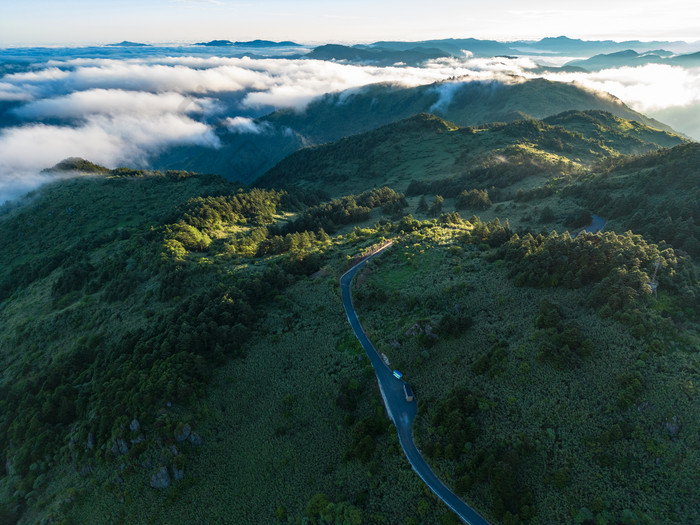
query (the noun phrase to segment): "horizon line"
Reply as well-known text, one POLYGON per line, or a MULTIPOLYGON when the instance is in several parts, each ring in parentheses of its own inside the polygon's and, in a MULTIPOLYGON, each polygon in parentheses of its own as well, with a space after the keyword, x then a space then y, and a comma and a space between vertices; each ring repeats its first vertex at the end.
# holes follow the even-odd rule
MULTIPOLYGON (((506 39, 475 37, 466 36, 460 37, 451 36, 416 40, 404 39, 362 40, 296 40, 285 38, 278 40, 270 38, 259 38, 237 42, 251 42, 257 40, 269 41, 277 43, 284 42, 291 42, 306 47, 315 47, 327 44, 350 45, 369 45, 380 42, 396 42, 417 43, 433 41, 462 40, 492 41, 504 44, 521 43, 536 43, 546 39, 563 39, 576 40, 584 42, 610 42, 618 44, 630 42, 650 43, 654 42, 665 43, 682 43, 690 45, 700 43, 700 37, 687 37, 670 39, 666 38, 625 37, 615 38, 592 38, 572 37, 565 35, 557 35, 538 38, 524 38, 506 39)), ((226 40, 236 43, 226 38, 213 38, 208 40, 167 41, 131 40, 125 39, 120 42, 109 41, 57 42, 9 43, 8 44, 0 43, 0 49, 63 48, 102 47, 112 46, 117 47, 122 42, 128 42, 146 45, 150 47, 173 47, 196 46, 201 42, 209 42, 217 40, 226 40)))

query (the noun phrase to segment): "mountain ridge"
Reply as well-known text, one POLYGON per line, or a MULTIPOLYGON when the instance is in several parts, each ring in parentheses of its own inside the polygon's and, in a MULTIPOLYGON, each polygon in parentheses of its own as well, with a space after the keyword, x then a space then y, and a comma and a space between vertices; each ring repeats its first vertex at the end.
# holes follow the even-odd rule
POLYGON ((568 110, 600 109, 673 133, 672 129, 629 108, 618 99, 607 94, 590 91, 574 85, 540 79, 526 80, 515 78, 509 81, 475 81, 465 78, 412 87, 406 87, 389 83, 375 84, 338 93, 326 94, 312 101, 303 112, 292 109, 282 109, 253 121, 259 134, 242 133, 219 126, 216 131, 223 146, 213 157, 211 149, 197 146, 172 148, 152 161, 154 167, 162 169, 180 169, 218 173, 230 179, 251 182, 289 154, 302 147, 334 141, 346 136, 370 130, 423 112, 434 113, 461 126, 477 125, 495 121, 511 121, 524 117, 542 118, 568 110))
POLYGON ((671 147, 687 142, 681 137, 600 111, 568 111, 542 120, 531 119, 505 123, 492 123, 474 127, 460 127, 431 114, 421 114, 363 133, 344 138, 339 141, 300 150, 286 158, 257 180, 256 184, 266 187, 282 187, 321 188, 333 195, 353 193, 369 185, 388 186, 405 193, 413 179, 430 180, 438 178, 462 177, 481 166, 492 165, 495 159, 518 158, 514 171, 527 158, 542 165, 543 175, 551 176, 551 169, 559 165, 566 166, 565 172, 583 168, 607 157, 643 153, 664 147, 671 147))

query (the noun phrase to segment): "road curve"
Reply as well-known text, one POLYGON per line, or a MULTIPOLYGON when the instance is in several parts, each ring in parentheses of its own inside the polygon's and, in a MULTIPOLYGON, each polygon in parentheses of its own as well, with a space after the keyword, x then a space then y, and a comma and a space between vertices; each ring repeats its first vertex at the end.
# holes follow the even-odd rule
POLYGON ((368 260, 380 253, 391 245, 391 243, 350 268, 340 279, 343 305, 349 322, 356 336, 369 357, 375 372, 386 409, 396 427, 399 441, 406 456, 413 469, 435 494, 466 523, 472 525, 488 525, 487 521, 479 514, 455 495, 437 476, 431 469, 422 456, 415 443, 412 428, 417 409, 415 397, 412 402, 406 401, 404 390, 404 381, 397 379, 386 365, 364 331, 355 312, 351 296, 351 282, 356 273, 365 265, 368 260))

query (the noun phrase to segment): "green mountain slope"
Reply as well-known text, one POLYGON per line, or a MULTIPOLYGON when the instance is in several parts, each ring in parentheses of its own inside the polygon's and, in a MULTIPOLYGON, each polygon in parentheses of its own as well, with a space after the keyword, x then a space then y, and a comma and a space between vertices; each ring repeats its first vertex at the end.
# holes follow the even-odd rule
MULTIPOLYGON (((68 159, 55 169, 72 170, 72 178, 50 185, 0 210, 1 256, 7 262, 0 271, 0 452, 0 523, 128 521, 134 523, 233 519, 248 522, 274 523, 280 513, 300 518, 322 511, 354 522, 363 514, 372 522, 394 501, 423 501, 421 482, 401 462, 371 383, 373 376, 358 357, 335 290, 336 276, 352 257, 377 240, 375 232, 330 238, 322 229, 301 230, 291 218, 315 199, 308 193, 298 198, 287 193, 241 188, 222 179, 181 172, 147 172, 125 169, 107 170, 81 159, 68 159), (373 455, 371 470, 377 475, 372 489, 366 486, 367 464, 373 455), (310 289, 306 276, 317 273, 323 264, 326 268, 310 289), (373 447, 357 444, 370 427, 373 447), (309 347, 325 345, 309 357, 309 347)), ((367 222, 374 209, 398 198, 390 189, 330 203, 337 225, 367 222)), ((434 523, 445 510, 428 500, 420 513, 434 523)), ((397 513, 409 518, 418 516, 415 505, 397 513)), ((325 207, 310 208, 317 218, 327 212, 325 207)))
POLYGON ((683 291, 686 286, 699 290, 688 259, 674 267, 684 257, 670 248, 657 247, 632 234, 582 235, 573 240, 569 235, 511 236, 500 224, 456 220, 408 235, 393 251, 376 260, 357 287, 354 300, 365 328, 394 367, 400 369, 420 400, 416 426, 419 445, 435 470, 463 497, 495 523, 622 523, 693 522, 700 518, 695 502, 700 492, 693 480, 700 450, 697 445, 698 394, 693 381, 700 368, 697 340, 698 317, 683 291), (657 260, 662 260, 664 293, 656 300, 647 286, 657 260))
POLYGON ((289 154, 302 147, 338 140, 344 137, 374 129, 423 112, 432 113, 461 126, 471 126, 498 121, 514 121, 525 117, 542 118, 570 110, 601 110, 610 112, 621 118, 632 120, 669 132, 673 130, 632 110, 610 95, 592 92, 573 85, 548 81, 543 79, 525 80, 515 78, 508 82, 459 79, 421 86, 411 87, 389 84, 379 84, 326 95, 311 102, 305 110, 283 109, 256 120, 257 133, 244 133, 226 128, 222 123, 216 130, 223 146, 218 151, 198 146, 177 147, 166 151, 153 161, 154 166, 164 169, 181 169, 220 174, 231 180, 253 181, 289 154))
MULTIPOLYGON (((463 177, 482 168, 500 165, 505 170, 509 164, 513 183, 529 175, 522 165, 540 166, 540 176, 550 176, 553 170, 570 172, 609 156, 636 154, 683 143, 682 137, 600 111, 579 112, 573 111, 547 118, 542 121, 528 120, 505 124, 495 124, 479 127, 460 128, 435 116, 424 114, 331 144, 301 150, 289 156, 258 180, 259 185, 319 188, 336 195, 356 192, 367 187, 388 185, 400 191, 406 191, 412 180, 428 181, 450 177, 463 177)), ((482 183, 500 186, 507 186, 509 181, 500 182, 493 178, 482 183)))
POLYGON ((697 522, 698 404, 698 278, 682 237, 671 239, 652 229, 665 222, 655 218, 625 234, 638 202, 645 214, 667 212, 675 227, 696 220, 698 144, 686 144, 633 157, 620 154, 649 151, 684 139, 603 113, 573 111, 546 120, 463 128, 425 114, 308 152, 327 152, 322 161, 335 168, 364 158, 379 182, 393 163, 405 163, 396 188, 410 193, 408 198, 388 188, 371 189, 372 179, 353 178, 354 195, 326 201, 316 187, 340 192, 342 180, 308 180, 300 192, 242 188, 214 176, 105 169, 77 158, 61 163, 60 168, 84 171, 0 210, 0 257, 9 262, 0 269, 0 418, 0 522, 123 522, 133 523, 302 521, 450 523, 455 517, 428 492, 404 460, 394 432, 384 414, 374 377, 344 318, 337 282, 352 258, 388 237, 398 244, 358 276, 354 300, 368 334, 413 386, 420 405, 416 431, 422 452, 441 477, 492 522, 697 522), (603 235, 569 235, 588 223, 591 211, 612 218, 603 235), (462 155, 466 172, 447 177, 457 155, 462 155))

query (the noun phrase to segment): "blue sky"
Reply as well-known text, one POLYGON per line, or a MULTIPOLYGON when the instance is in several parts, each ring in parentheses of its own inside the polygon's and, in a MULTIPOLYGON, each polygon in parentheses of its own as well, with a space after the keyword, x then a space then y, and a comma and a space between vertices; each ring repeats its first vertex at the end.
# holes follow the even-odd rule
POLYGON ((366 42, 384 39, 412 40, 453 37, 491 38, 500 40, 527 39, 562 35, 590 39, 666 39, 700 41, 700 3, 695 0, 672 0, 664 2, 647 0, 543 0, 526 2, 521 0, 433 0, 429 2, 410 0, 342 0, 330 2, 326 0, 122 0, 118 1, 82 0, 0 0, 0 46, 82 44, 105 43, 129 40, 152 42, 188 42, 215 39, 247 40, 257 38, 298 41, 304 43, 333 42, 366 42))

